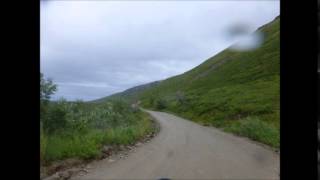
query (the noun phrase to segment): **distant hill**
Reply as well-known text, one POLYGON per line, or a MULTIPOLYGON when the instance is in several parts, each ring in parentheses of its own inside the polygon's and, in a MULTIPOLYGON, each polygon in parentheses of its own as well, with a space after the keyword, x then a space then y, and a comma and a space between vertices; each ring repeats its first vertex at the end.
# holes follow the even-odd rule
POLYGON ((119 98, 123 98, 127 100, 132 102, 138 100, 139 98, 140 92, 142 93, 143 91, 156 85, 160 83, 162 81, 155 81, 153 82, 137 86, 134 87, 126 90, 122 92, 116 93, 106 97, 99 99, 91 101, 92 102, 97 102, 95 103, 103 102, 110 99, 119 98))
POLYGON ((261 47, 254 50, 246 51, 235 51, 228 48, 194 68, 180 75, 161 81, 135 87, 108 97, 106 99, 113 97, 124 97, 129 100, 141 100, 143 106, 147 108, 168 111, 190 119, 196 122, 208 125, 212 125, 234 133, 239 134, 275 147, 279 146, 280 77, 280 31, 279 26, 281 18, 277 17, 271 22, 259 28, 258 31, 262 32, 264 36, 264 41, 261 47))

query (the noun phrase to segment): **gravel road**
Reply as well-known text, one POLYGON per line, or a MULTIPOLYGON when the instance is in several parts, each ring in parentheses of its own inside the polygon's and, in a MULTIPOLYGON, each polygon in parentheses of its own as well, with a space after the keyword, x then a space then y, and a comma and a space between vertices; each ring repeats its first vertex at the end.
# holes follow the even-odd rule
POLYGON ((96 162, 91 165, 92 169, 85 175, 73 177, 72 179, 92 180, 113 179, 156 179, 160 178, 181 179, 262 179, 279 179, 279 155, 268 148, 244 138, 225 133, 215 128, 202 126, 188 120, 163 112, 147 111, 160 123, 160 133, 148 143, 142 145, 133 152, 129 153, 128 157, 115 160, 106 159, 96 162))

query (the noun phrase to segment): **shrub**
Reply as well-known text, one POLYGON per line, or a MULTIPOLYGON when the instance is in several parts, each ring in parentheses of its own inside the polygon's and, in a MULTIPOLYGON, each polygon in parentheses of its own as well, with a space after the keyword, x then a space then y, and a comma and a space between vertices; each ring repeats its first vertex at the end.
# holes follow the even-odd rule
POLYGON ((278 129, 267 123, 261 120, 256 117, 247 117, 247 118, 240 120, 236 123, 233 124, 229 127, 224 129, 227 131, 232 132, 239 135, 248 137, 253 140, 259 141, 277 148, 279 147, 279 142, 280 136, 279 129, 278 129))
POLYGON ((56 104, 50 104, 50 106, 48 108, 46 115, 43 120, 43 127, 46 132, 51 133, 52 133, 60 129, 62 129, 66 127, 67 125, 67 120, 66 115, 67 117, 67 112, 64 107, 63 104, 63 102, 59 102, 56 104))
POLYGON ((125 144, 129 144, 135 141, 151 131, 151 123, 146 114, 139 110, 137 111, 131 111, 129 104, 123 101, 113 100, 114 101, 98 104, 89 104, 81 102, 69 102, 61 101, 50 104, 48 111, 48 115, 45 126, 47 127, 47 134, 43 130, 40 139, 41 152, 40 157, 42 162, 49 162, 57 160, 62 160, 66 158, 81 158, 85 159, 95 157, 100 153, 100 149, 103 144, 112 144, 116 145, 125 144))
POLYGON ((167 102, 163 99, 158 99, 156 102, 156 107, 159 111, 160 110, 167 108, 167 102))
POLYGON ((181 91, 177 91, 175 95, 175 97, 176 101, 180 104, 178 105, 184 105, 186 102, 186 98, 185 94, 181 91))

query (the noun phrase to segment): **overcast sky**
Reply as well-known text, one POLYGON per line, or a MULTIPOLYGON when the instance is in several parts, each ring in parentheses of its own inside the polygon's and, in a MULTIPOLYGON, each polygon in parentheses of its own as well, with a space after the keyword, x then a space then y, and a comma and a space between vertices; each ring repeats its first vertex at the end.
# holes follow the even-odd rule
POLYGON ((79 99, 86 100, 91 100, 103 97, 137 85, 167 78, 184 72, 191 69, 232 44, 235 40, 229 37, 227 31, 235 25, 245 25, 252 32, 260 26, 272 20, 279 15, 279 1, 225 1, 184 1, 176 2, 164 1, 160 2, 152 1, 122 1, 118 2, 112 1, 41 1, 41 71, 46 77, 50 77, 59 87, 54 99, 61 97, 71 100, 79 99))

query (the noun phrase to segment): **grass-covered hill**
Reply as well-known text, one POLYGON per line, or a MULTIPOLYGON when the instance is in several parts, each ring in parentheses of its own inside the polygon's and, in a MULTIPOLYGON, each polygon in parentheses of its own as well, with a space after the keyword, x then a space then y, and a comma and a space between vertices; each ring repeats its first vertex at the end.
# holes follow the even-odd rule
POLYGON ((153 82, 137 86, 134 87, 126 90, 122 92, 116 93, 106 97, 98 99, 89 102, 95 103, 99 103, 104 102, 108 100, 116 99, 120 99, 118 98, 129 100, 127 101, 131 102, 135 101, 139 99, 140 93, 142 93, 146 90, 160 83, 162 81, 157 81, 153 82))
POLYGON ((230 49, 226 49, 193 69, 180 75, 172 77, 147 87, 133 91, 126 90, 133 93, 119 93, 115 96, 126 98, 130 100, 141 100, 143 107, 171 112, 190 119, 196 122, 207 125, 213 125, 226 131, 245 136, 272 146, 278 148, 279 146, 279 123, 280 99, 279 95, 280 91, 280 51, 279 30, 280 18, 278 17, 271 22, 259 28, 258 31, 262 32, 264 36, 264 42, 259 48, 249 51, 234 51, 230 49))

